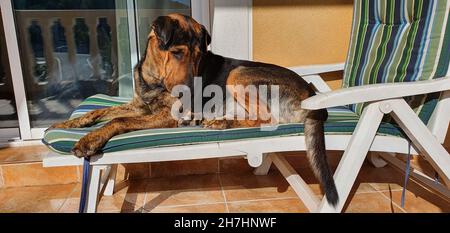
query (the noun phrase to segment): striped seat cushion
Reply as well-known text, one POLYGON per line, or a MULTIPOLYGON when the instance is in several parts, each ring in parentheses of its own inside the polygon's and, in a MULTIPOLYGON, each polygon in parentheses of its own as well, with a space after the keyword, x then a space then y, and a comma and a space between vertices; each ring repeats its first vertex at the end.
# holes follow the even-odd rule
MULTIPOLYGON (((244 128, 221 130, 206 129, 198 127, 191 127, 168 129, 156 129, 142 130, 119 135, 112 138, 103 148, 103 153, 121 151, 131 149, 168 146, 194 144, 223 141, 250 139, 254 138, 302 135, 304 131, 303 124, 284 124, 279 126, 277 130, 273 131, 264 131, 259 128, 244 128)), ((99 122, 94 127, 79 129, 55 129, 47 131, 42 141, 54 151, 61 154, 70 154, 71 149, 78 140, 89 132, 98 128, 105 124, 105 122, 99 122)), ((329 118, 325 125, 326 134, 345 135, 350 135, 354 130, 360 117, 346 107, 328 108, 329 118)), ((92 110, 119 105, 127 102, 130 100, 125 98, 111 97, 104 95, 96 95, 85 100, 72 114, 71 118, 76 118, 92 110)), ((403 136, 402 131, 394 125, 389 123, 383 123, 379 129, 379 134, 384 135, 403 136)))
MULTIPOLYGON (((450 30, 448 22, 449 0, 363 0, 355 1, 352 33, 348 56, 344 73, 343 88, 379 83, 408 82, 444 77, 446 75, 449 64, 450 52, 450 30)), ((440 93, 430 95, 410 97, 406 99, 426 124, 429 120, 439 98, 440 93)), ((364 104, 356 104, 349 107, 357 114, 361 114, 364 104)))

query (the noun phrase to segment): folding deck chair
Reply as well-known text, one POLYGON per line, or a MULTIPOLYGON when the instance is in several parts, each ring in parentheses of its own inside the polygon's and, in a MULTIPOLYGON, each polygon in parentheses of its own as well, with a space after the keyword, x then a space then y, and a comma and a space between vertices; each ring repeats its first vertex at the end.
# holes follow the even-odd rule
MULTIPOLYGON (((336 207, 330 206, 325 199, 319 199, 279 152, 290 151, 305 151, 303 124, 282 124, 274 131, 265 131, 258 128, 245 128, 222 130, 194 128, 159 129, 143 130, 119 135, 111 139, 103 149, 103 154, 92 157, 89 163, 87 202, 84 212, 95 212, 100 195, 112 195, 117 164, 184 160, 242 156, 247 158, 249 165, 256 168, 255 174, 266 175, 272 163, 278 168, 310 212, 341 212, 368 151, 383 152, 379 157, 371 157, 370 161, 377 166, 384 166, 386 161, 404 170, 404 162, 395 158, 392 153, 406 154, 410 152, 424 156, 440 176, 441 184, 413 169, 412 177, 423 184, 435 189, 444 197, 450 198, 450 154, 442 147, 450 118, 450 79, 448 71, 450 56, 450 26, 448 17, 450 0, 404 0, 392 1, 362 0, 355 1, 353 28, 347 62, 345 66, 343 89, 333 92, 318 75, 308 75, 303 78, 313 84, 321 93, 304 101, 301 105, 307 109, 327 108, 330 117, 325 124, 327 150, 345 150, 344 154, 334 176, 340 199, 336 207), (393 118, 384 118, 388 114, 393 118)), ((83 160, 70 155, 71 148, 82 136, 105 123, 100 123, 90 128, 80 129, 55 129, 47 131, 43 140, 52 150, 44 160, 44 167, 79 165, 83 164, 83 160)), ((92 110, 125 103, 129 99, 97 95, 85 100, 72 115, 72 119, 92 110)))

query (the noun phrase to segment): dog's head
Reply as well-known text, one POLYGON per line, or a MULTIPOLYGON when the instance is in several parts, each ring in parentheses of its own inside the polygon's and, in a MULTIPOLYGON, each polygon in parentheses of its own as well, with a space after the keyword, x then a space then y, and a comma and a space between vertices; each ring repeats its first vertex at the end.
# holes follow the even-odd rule
POLYGON ((153 23, 151 27, 151 31, 148 37, 147 47, 138 67, 142 75, 141 80, 148 85, 154 85, 155 81, 161 84, 170 92, 175 85, 189 85, 194 76, 198 76, 201 57, 207 53, 207 48, 211 41, 211 37, 205 27, 197 22, 192 18, 188 16, 177 14, 170 14, 172 15, 158 17, 153 23), (152 78, 145 78, 146 76, 152 78))

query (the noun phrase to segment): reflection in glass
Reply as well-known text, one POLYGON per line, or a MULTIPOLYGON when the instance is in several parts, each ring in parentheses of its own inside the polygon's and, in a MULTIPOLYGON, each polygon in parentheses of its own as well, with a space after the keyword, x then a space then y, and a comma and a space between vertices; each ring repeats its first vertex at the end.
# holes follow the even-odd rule
POLYGON ((133 96, 132 69, 130 44, 138 41, 138 48, 142 51, 146 46, 146 39, 150 29, 151 22, 158 16, 173 13, 191 14, 190 0, 136 0, 138 38, 132 38, 130 43, 129 24, 129 19, 127 9, 127 0, 12 0, 17 27, 17 32, 24 77, 25 88, 32 128, 45 128, 53 123, 67 119, 76 106, 87 97, 98 94, 129 97, 133 96))
POLYGON ((111 28, 109 24, 108 26, 107 18, 101 18, 99 19, 99 23, 97 27, 97 41, 99 48, 101 59, 101 66, 103 73, 102 77, 111 77, 112 73, 113 66, 112 63, 112 41, 111 28))
POLYGON ((147 39, 149 33, 151 29, 151 24, 158 16, 171 14, 172 13, 178 13, 186 15, 191 16, 191 0, 136 0, 137 14, 138 22, 139 48, 140 54, 144 54, 143 53, 146 47, 147 39))
POLYGON ((76 18, 75 22, 74 31, 74 35, 77 52, 77 54, 89 54, 90 52, 90 42, 89 29, 84 18, 76 18))
POLYGON ((132 91, 124 91, 124 89, 131 89, 132 80, 129 48, 130 44, 128 32, 128 18, 126 8, 126 0, 105 1, 101 0, 73 0, 69 1, 61 0, 13 0, 14 10, 17 26, 22 65, 24 72, 24 80, 28 103, 28 107, 32 128, 45 128, 53 123, 67 119, 76 106, 87 97, 98 94, 130 96, 132 91), (126 27, 119 28, 119 24, 115 22, 124 22, 126 27), (122 42, 117 41, 120 37, 122 42))
POLYGON ((61 19, 56 19, 51 27, 52 34, 53 46, 54 52, 61 53, 66 53, 67 51, 67 42, 65 33, 65 29, 62 25, 61 23, 61 19))
POLYGON ((36 20, 32 20, 31 24, 28 29, 28 34, 29 32, 31 46, 33 54, 34 63, 33 74, 34 80, 39 83, 45 83, 47 80, 47 68, 44 57, 44 47, 42 34, 42 30, 40 26, 36 20))

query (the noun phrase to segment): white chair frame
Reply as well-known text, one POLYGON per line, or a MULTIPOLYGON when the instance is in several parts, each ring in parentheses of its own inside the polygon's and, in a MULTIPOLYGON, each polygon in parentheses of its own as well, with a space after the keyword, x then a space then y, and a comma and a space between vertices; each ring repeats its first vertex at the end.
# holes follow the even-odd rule
MULTIPOLYGON (((340 212, 343 207, 358 173, 369 151, 389 153, 370 158, 374 165, 383 166, 388 162, 401 169, 405 169, 404 162, 391 155, 396 153, 407 154, 409 149, 414 154, 422 154, 438 172, 444 185, 436 184, 433 179, 416 170, 412 169, 412 178, 425 185, 436 190, 445 198, 450 198, 449 184, 450 170, 450 156, 441 144, 445 138, 450 118, 450 77, 435 80, 410 83, 381 84, 349 88, 333 91, 329 88, 319 75, 311 75, 303 77, 318 89, 321 94, 304 101, 302 107, 309 109, 316 109, 362 102, 371 102, 364 110, 353 135, 326 135, 326 146, 327 150, 345 151, 334 176, 340 199, 337 207, 329 206, 325 198, 319 200, 309 187, 279 152, 294 151, 306 151, 304 136, 292 136, 206 143, 202 144, 131 150, 109 153, 93 157, 90 164, 91 168, 87 203, 85 212, 96 212, 100 195, 113 195, 117 164, 188 160, 212 158, 239 157, 247 158, 249 165, 256 168, 255 175, 266 175, 272 163, 278 168, 310 212, 340 212), (428 126, 424 124, 401 97, 436 92, 445 92, 432 116, 428 126), (375 135, 384 114, 391 114, 412 141, 412 148, 407 139, 391 136, 375 135), (359 94, 364 91, 364 95, 359 94)), ((67 166, 83 165, 83 161, 73 156, 63 156, 50 152, 44 160, 44 167, 67 166)))
MULTIPOLYGON (((411 169, 413 179, 435 190, 445 198, 450 200, 450 155, 442 145, 446 136, 450 118, 450 71, 447 77, 432 80, 407 83, 379 84, 348 88, 319 94, 303 102, 302 107, 306 109, 317 109, 359 103, 370 103, 364 110, 336 171, 334 176, 340 198, 339 204, 335 207, 330 206, 326 201, 322 201, 318 209, 319 212, 340 212, 343 207, 358 173, 366 156, 369 151, 385 152, 407 154, 409 149, 414 154, 420 154, 427 160, 438 173, 443 185, 437 184, 431 178, 419 171, 411 169), (393 142, 384 144, 384 149, 378 150, 373 147, 378 137, 376 133, 384 114, 390 114, 403 130, 411 141, 412 148, 409 148, 407 139, 403 139, 403 149, 395 152, 391 149, 393 142), (443 92, 429 123, 425 125, 402 97, 433 93, 435 92, 443 92)), ((380 154, 379 157, 370 158, 374 166, 383 166, 387 162, 404 171, 406 167, 405 163, 390 154, 380 154)))
MULTIPOLYGON (((385 152, 368 158, 374 165, 380 167, 389 163, 398 168, 404 170, 406 164, 394 156, 396 153, 405 154, 409 152, 422 155, 430 163, 440 176, 443 185, 437 184, 433 179, 412 168, 411 178, 435 190, 446 199, 450 199, 450 155, 442 145, 445 139, 450 119, 450 72, 443 78, 432 80, 407 83, 379 84, 347 88, 333 91, 318 74, 314 74, 310 72, 304 73, 299 72, 305 80, 315 86, 319 94, 302 102, 302 107, 306 109, 317 109, 359 103, 368 103, 352 135, 325 135, 327 150, 345 151, 335 173, 334 177, 340 199, 336 207, 330 206, 325 197, 319 200, 309 187, 279 152, 294 151, 306 151, 304 136, 292 136, 217 142, 200 144, 131 150, 103 154, 91 158, 88 197, 85 212, 96 212, 100 194, 113 195, 117 164, 138 163, 232 157, 242 156, 247 158, 249 165, 256 168, 255 175, 266 175, 272 163, 278 168, 310 212, 341 212, 368 152, 385 152), (442 92, 443 94, 428 124, 424 124, 405 101, 403 97, 430 93, 442 92), (390 113, 412 142, 400 137, 376 135, 377 131, 384 114, 390 113)), ((50 152, 43 161, 44 167, 82 165, 84 161, 73 156, 63 156, 50 152)), ((336 70, 336 65, 331 65, 329 71, 336 70)))

